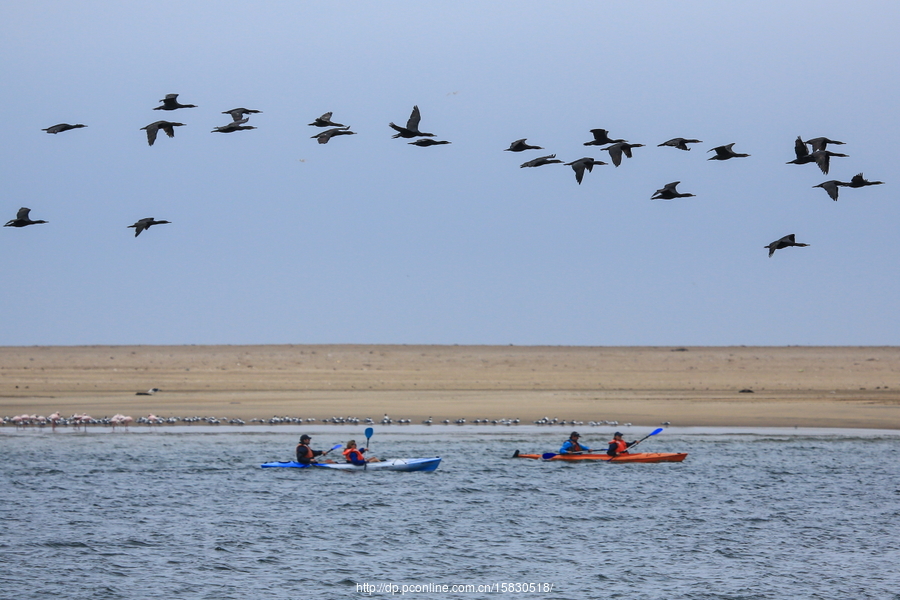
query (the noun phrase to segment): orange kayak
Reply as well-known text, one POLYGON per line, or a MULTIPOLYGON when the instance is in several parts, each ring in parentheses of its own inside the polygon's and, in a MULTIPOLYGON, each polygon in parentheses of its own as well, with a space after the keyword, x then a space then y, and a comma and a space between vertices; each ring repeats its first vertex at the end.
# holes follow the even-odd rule
POLYGON ((613 458, 606 454, 581 454, 567 455, 553 454, 552 457, 545 458, 540 454, 522 454, 517 451, 513 458, 520 458, 541 459, 551 461, 567 461, 571 462, 584 461, 611 461, 617 463, 649 463, 672 462, 682 462, 686 457, 688 453, 646 453, 620 454, 613 458))

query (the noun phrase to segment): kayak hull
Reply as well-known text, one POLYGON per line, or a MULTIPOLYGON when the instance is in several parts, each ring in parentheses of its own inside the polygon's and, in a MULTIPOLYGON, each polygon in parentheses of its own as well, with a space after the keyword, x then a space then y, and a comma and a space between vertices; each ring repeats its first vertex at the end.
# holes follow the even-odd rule
MULTIPOLYGON (((633 454, 620 454, 614 458, 606 454, 593 454, 563 455, 557 454, 548 459, 543 459, 549 461, 563 461, 568 462, 591 461, 611 461, 617 463, 650 463, 673 462, 683 462, 688 453, 635 453, 633 454)), ((542 459, 542 454, 518 454, 517 458, 542 459)))
POLYGON ((369 463, 365 465, 355 465, 348 463, 320 463, 304 464, 293 461, 283 462, 271 462, 262 464, 261 468, 308 468, 312 467, 351 471, 422 471, 429 472, 437 469, 441 461, 440 457, 395 459, 369 463))

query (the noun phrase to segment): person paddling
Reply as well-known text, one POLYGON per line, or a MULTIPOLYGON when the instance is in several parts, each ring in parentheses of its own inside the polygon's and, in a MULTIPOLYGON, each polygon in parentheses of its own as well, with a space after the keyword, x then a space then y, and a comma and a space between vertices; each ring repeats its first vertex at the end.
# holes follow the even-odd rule
POLYGON ((558 453, 564 455, 569 454, 579 454, 583 452, 590 452, 590 448, 579 443, 580 435, 577 431, 573 431, 570 435, 569 439, 564 442, 558 453))
MULTIPOLYGON (((322 456, 326 455, 328 451, 320 451, 311 449, 309 445, 311 438, 309 435, 305 434, 300 437, 300 441, 296 447, 296 462, 303 464, 311 464, 316 456, 322 456)), ((333 463, 330 459, 327 459, 319 462, 333 463)))
POLYGON ((614 457, 620 454, 627 454, 627 448, 635 444, 637 441, 628 442, 624 441, 622 432, 615 432, 613 439, 609 442, 609 446, 607 452, 608 456, 614 457))
POLYGON ((359 466, 366 464, 368 462, 381 462, 377 457, 364 458, 363 454, 369 449, 366 448, 358 449, 355 440, 349 440, 345 445, 345 449, 343 453, 348 463, 349 463, 359 466))

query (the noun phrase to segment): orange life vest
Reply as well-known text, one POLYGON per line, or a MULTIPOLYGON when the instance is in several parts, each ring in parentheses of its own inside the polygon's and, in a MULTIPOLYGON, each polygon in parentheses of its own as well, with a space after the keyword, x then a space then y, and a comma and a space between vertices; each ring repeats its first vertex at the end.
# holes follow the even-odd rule
POLYGON ((348 462, 353 464, 357 464, 362 463, 366 461, 361 451, 355 448, 350 449, 346 449, 342 452, 348 462))
POLYGON ((615 445, 614 451, 618 454, 621 453, 626 452, 628 446, 626 441, 614 439, 609 442, 611 445, 615 445))

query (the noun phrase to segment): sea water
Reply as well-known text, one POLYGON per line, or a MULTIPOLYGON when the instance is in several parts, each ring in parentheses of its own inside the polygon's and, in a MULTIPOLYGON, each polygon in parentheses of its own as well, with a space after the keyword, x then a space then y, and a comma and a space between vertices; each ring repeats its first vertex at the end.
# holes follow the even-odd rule
MULTIPOLYGON (((787 598, 900 600, 900 436, 898 432, 667 430, 641 444, 644 451, 690 453, 683 463, 642 464, 566 463, 511 458, 514 451, 541 453, 558 449, 569 430, 538 428, 376 427, 370 452, 383 458, 440 456, 444 459, 435 473, 344 472, 322 469, 261 469, 261 462, 290 459, 301 431, 312 432, 314 447, 324 449, 353 437, 364 445, 363 427, 176 429, 72 432, 0 430, 0 598, 170 599, 451 598, 783 600, 787 598)), ((604 447, 612 431, 583 428, 583 443, 604 447)), ((629 440, 650 430, 625 434, 629 440)))

